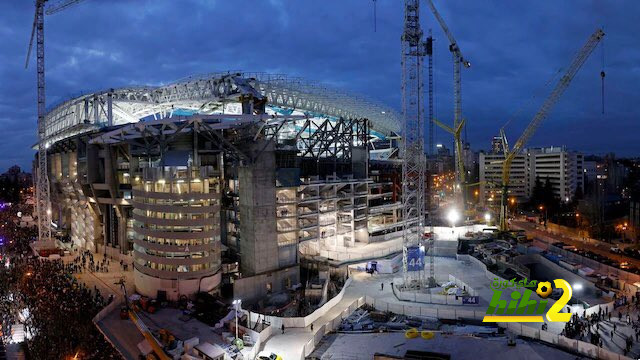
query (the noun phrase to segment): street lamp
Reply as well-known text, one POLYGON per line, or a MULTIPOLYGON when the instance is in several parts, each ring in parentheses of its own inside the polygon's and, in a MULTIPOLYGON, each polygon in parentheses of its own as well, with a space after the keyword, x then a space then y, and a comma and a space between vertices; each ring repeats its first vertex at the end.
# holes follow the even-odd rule
POLYGON ((239 308, 241 304, 241 300, 239 299, 235 300, 234 300, 232 304, 235 306, 235 312, 236 324, 235 328, 236 332, 235 336, 236 340, 235 343, 237 344, 239 339, 238 336, 238 314, 239 308))
POLYGON ((546 206, 545 208, 542 204, 541 206, 540 204, 539 209, 542 212, 544 209, 544 225, 546 229, 547 223, 547 211, 546 206))

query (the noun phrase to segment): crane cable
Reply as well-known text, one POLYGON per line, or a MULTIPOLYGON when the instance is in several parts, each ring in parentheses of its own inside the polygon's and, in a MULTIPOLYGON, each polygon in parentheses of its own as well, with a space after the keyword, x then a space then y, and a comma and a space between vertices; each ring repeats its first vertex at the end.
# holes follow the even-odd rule
POLYGON ((601 80, 601 95, 602 115, 606 114, 605 113, 605 75, 606 77, 605 70, 605 56, 604 39, 603 39, 600 45, 601 45, 601 70, 600 74, 601 80))
POLYGON ((517 119, 525 109, 530 107, 536 99, 537 99, 546 92, 553 82, 555 84, 562 74, 563 74, 564 68, 560 67, 544 84, 535 90, 532 96, 522 103, 518 109, 512 113, 508 120, 504 124, 501 129, 505 129, 512 121, 517 119))
POLYGON ((374 32, 377 32, 377 13, 376 4, 376 0, 373 0, 373 12, 374 32))

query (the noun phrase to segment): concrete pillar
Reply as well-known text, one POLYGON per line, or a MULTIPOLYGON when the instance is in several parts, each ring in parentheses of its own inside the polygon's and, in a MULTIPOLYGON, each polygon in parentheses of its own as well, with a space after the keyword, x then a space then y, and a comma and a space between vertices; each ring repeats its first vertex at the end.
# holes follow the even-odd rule
MULTIPOLYGON (((276 219, 275 154, 272 144, 262 154, 258 162, 239 167, 238 171, 239 185, 239 205, 241 217, 240 224, 240 231, 241 237, 239 246, 241 257, 241 271, 247 275, 256 274, 277 269, 279 268, 276 219)), ((259 150, 265 144, 258 142, 254 147, 259 150)))

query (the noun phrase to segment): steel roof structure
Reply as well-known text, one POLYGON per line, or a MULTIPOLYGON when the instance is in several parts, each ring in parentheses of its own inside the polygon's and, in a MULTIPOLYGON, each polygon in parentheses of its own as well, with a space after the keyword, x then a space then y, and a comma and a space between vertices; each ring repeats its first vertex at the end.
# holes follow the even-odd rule
POLYGON ((167 85, 130 87, 94 92, 74 97, 53 106, 46 116, 46 142, 50 144, 64 138, 103 127, 137 122, 152 119, 170 118, 175 115, 194 114, 208 115, 215 114, 241 114, 239 99, 247 96, 266 98, 268 106, 283 111, 299 111, 311 116, 320 117, 367 118, 372 129, 386 135, 400 132, 401 116, 391 108, 367 100, 363 97, 297 78, 279 74, 236 72, 227 72, 195 76, 180 80, 167 85))

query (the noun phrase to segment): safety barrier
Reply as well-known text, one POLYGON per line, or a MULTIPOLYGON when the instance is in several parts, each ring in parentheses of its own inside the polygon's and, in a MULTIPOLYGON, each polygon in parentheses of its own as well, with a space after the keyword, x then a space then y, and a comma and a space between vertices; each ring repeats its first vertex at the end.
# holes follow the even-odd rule
POLYGON ((352 313, 363 305, 365 304, 365 297, 360 297, 360 298, 353 300, 350 305, 332 319, 314 330, 313 334, 313 338, 308 341, 305 345, 302 354, 301 359, 303 359, 311 354, 315 348, 321 341, 326 334, 338 330, 344 318, 348 317, 352 313))
POLYGON ((449 281, 454 282, 458 288, 461 288, 466 291, 469 295, 470 296, 478 296, 478 295, 477 291, 468 284, 457 278, 453 275, 449 274, 449 281))
POLYGON ((399 300, 416 302, 421 303, 435 304, 450 305, 462 305, 462 296, 449 295, 435 294, 419 293, 414 291, 396 291, 395 294, 399 300))
MULTIPOLYGON (((574 352, 593 358, 609 360, 626 360, 631 358, 596 346, 592 344, 577 340, 567 338, 561 335, 556 334, 519 323, 497 323, 498 326, 506 329, 516 335, 542 341, 560 348, 564 350, 574 352)), ((485 314, 484 311, 461 310, 455 309, 439 309, 427 308, 417 305, 411 305, 393 304, 367 296, 365 302, 380 311, 388 311, 398 314, 410 316, 417 316, 437 319, 458 320, 482 320, 485 314)), ((597 312, 598 306, 594 306, 588 310, 597 312)), ((604 304, 601 306, 613 306, 610 304, 604 304)))
POLYGON ((307 327, 325 314, 342 300, 346 289, 351 283, 352 279, 348 278, 340 292, 334 297, 312 313, 304 317, 281 317, 265 315, 253 312, 249 312, 250 324, 254 325, 258 321, 262 320, 279 329, 283 325, 287 328, 305 328, 307 327))
POLYGON ((243 354, 244 358, 253 360, 255 359, 260 350, 262 346, 271 336, 273 332, 273 326, 268 326, 264 328, 259 333, 250 329, 244 329, 246 333, 250 335, 251 338, 254 343, 250 350, 245 352, 243 349, 243 354))

